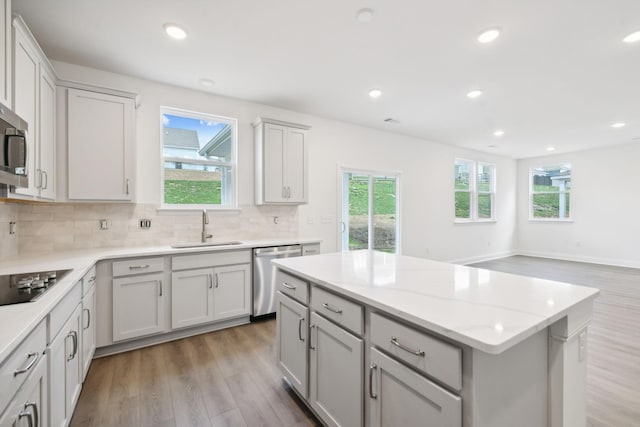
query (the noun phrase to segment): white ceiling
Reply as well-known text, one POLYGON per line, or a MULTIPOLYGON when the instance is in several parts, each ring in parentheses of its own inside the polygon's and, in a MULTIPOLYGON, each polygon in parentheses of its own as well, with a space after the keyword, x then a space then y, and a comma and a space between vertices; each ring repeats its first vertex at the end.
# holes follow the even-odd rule
POLYGON ((640 43, 622 43, 623 36, 640 29, 640 1, 636 0, 194 0, 13 0, 14 13, 21 14, 50 58, 332 118, 427 139, 518 158, 550 154, 544 149, 551 144, 560 153, 630 142, 640 136, 640 43), (189 36, 183 41, 168 39, 161 26, 171 21, 185 27, 189 36), (484 46, 475 39, 485 28, 500 27, 503 34, 493 43, 484 46), (365 25, 357 21, 356 12, 363 7, 374 9, 374 19, 365 25), (479 99, 469 100, 465 93, 478 87, 485 92, 479 99), (372 101, 367 94, 372 87, 384 90, 381 98, 372 101), (217 82, 212 88, 205 88, 198 83, 203 77, 217 82), (614 130, 609 125, 622 120, 628 126, 614 130), (506 132, 502 139, 492 136, 498 127, 506 132), (396 125, 382 122, 389 117, 400 121, 396 125))

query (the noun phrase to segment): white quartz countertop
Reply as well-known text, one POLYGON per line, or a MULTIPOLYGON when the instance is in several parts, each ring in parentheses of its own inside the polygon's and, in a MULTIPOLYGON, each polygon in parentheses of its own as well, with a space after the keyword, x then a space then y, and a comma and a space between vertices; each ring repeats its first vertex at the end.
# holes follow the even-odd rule
POLYGON ((598 289, 433 261, 372 251, 356 251, 277 260, 272 261, 282 269, 331 290, 469 346, 490 354, 499 354, 567 315, 573 309, 584 304, 591 304, 599 293, 598 289))
POLYGON ((233 245, 209 246, 176 249, 169 246, 110 248, 89 250, 64 251, 53 253, 31 254, 17 256, 0 260, 0 275, 71 269, 69 273, 44 294, 37 301, 11 305, 0 306, 0 364, 17 346, 35 326, 42 322, 53 308, 73 287, 96 262, 103 260, 152 256, 176 255, 203 252, 239 250, 246 250, 254 248, 296 244, 307 244, 320 243, 320 239, 292 239, 259 240, 243 241, 239 244, 233 245))

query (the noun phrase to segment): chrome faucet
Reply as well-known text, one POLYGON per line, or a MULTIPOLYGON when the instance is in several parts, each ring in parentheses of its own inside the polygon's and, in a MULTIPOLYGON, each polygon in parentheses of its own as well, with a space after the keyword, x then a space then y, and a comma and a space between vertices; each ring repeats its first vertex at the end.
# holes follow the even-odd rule
POLYGON ((209 224, 209 218, 206 209, 202 209, 202 225, 201 242, 203 243, 207 242, 207 239, 212 238, 212 235, 206 233, 206 224, 209 224))

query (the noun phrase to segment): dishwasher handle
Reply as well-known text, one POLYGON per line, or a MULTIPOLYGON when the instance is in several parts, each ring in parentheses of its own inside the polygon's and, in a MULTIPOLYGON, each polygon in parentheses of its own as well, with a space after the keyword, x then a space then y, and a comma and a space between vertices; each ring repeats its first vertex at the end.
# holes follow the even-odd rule
POLYGON ((255 253, 255 257, 271 257, 276 258, 282 255, 290 255, 295 254, 299 256, 303 255, 300 249, 296 249, 294 250, 279 251, 261 252, 257 252, 255 253))

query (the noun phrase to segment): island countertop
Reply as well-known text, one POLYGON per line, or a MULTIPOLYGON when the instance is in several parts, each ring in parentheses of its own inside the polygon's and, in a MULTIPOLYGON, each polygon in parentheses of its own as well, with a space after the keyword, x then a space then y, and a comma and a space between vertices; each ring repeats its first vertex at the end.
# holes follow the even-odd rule
POLYGON ((461 343, 490 354, 501 353, 585 305, 591 305, 600 291, 593 288, 457 265, 411 257, 364 250, 276 260, 272 262, 283 270, 372 307, 378 309, 461 343))

